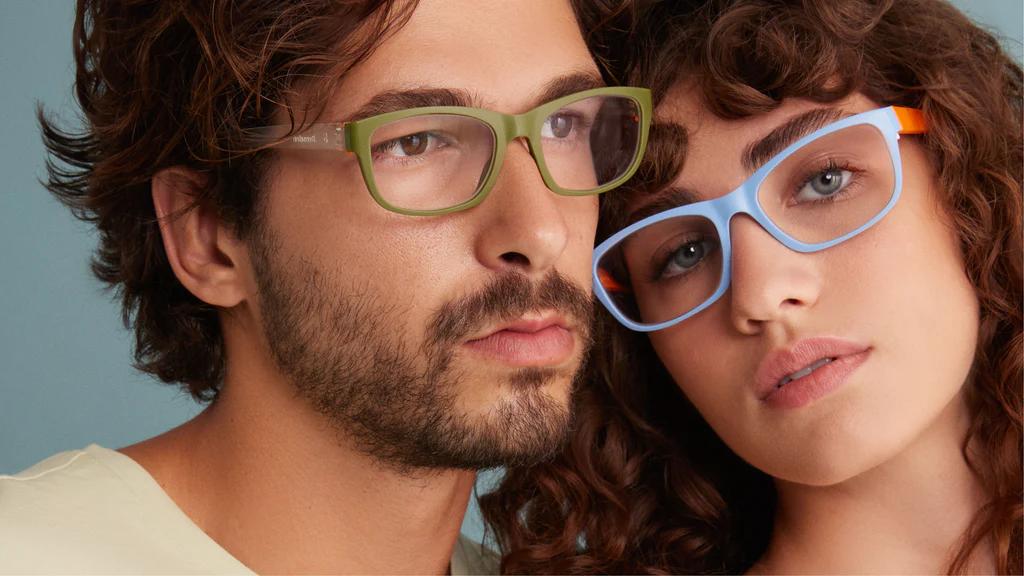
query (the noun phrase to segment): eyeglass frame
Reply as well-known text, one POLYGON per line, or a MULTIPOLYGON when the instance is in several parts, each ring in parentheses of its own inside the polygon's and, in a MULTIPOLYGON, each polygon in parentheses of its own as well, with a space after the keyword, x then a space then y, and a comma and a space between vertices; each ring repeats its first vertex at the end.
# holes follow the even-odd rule
POLYGON ((332 150, 356 155, 365 186, 377 204, 389 211, 410 216, 428 216, 443 215, 468 209, 481 203, 491 191, 498 177, 509 144, 516 139, 525 138, 531 155, 547 188, 557 194, 565 196, 587 196, 600 194, 620 186, 636 172, 644 155, 652 116, 651 92, 647 88, 614 86, 590 89, 559 97, 520 114, 507 114, 476 107, 452 106, 418 107, 389 112, 350 122, 315 123, 295 134, 293 125, 282 124, 248 129, 247 133, 254 144, 269 144, 273 147, 307 150, 332 150), (403 208, 390 203, 379 192, 373 172, 373 163, 370 138, 376 129, 386 124, 411 117, 438 114, 462 116, 479 120, 490 128, 494 137, 494 144, 487 174, 480 181, 474 194, 466 200, 451 207, 423 210, 403 208), (619 177, 593 189, 571 190, 558 186, 548 168, 542 150, 540 133, 544 120, 566 105, 597 96, 616 96, 630 99, 637 104, 640 117, 636 153, 629 166, 619 177))
POLYGON ((729 287, 731 280, 731 245, 730 222, 737 214, 747 214, 776 240, 788 248, 801 253, 811 253, 828 249, 856 236, 873 226, 892 210, 901 195, 903 179, 902 163, 898 143, 901 134, 921 134, 927 131, 927 121, 919 109, 896 106, 889 106, 852 115, 829 124, 799 139, 771 158, 735 189, 720 197, 669 209, 638 221, 617 232, 604 241, 595 249, 592 266, 593 285, 596 297, 618 322, 630 329, 639 332, 652 332, 673 326, 699 313, 717 301, 729 287), (859 227, 834 239, 818 243, 804 243, 789 236, 771 220, 761 206, 758 197, 759 187, 776 167, 794 153, 810 143, 832 133, 857 125, 869 125, 877 128, 885 140, 894 171, 894 190, 888 203, 873 217, 859 227), (668 219, 686 216, 701 216, 714 225, 719 238, 722 255, 721 279, 715 292, 699 305, 675 318, 655 324, 645 324, 631 320, 617 308, 609 292, 617 288, 624 289, 599 264, 607 252, 614 248, 626 237, 641 229, 668 219))

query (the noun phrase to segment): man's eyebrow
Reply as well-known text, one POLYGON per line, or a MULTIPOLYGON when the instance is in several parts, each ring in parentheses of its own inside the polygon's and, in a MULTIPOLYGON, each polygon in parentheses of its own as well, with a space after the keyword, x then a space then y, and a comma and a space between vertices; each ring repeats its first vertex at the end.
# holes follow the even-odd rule
MULTIPOLYGON (((346 121, 356 121, 381 114, 412 108, 446 106, 484 107, 483 103, 469 91, 451 88, 424 87, 418 88, 388 90, 372 96, 368 101, 349 117, 346 121)), ((575 92, 603 86, 603 80, 595 73, 579 72, 556 78, 544 86, 535 101, 534 106, 575 92)))
POLYGON ((442 106, 471 106, 478 105, 473 96, 466 91, 446 88, 416 88, 404 90, 390 90, 379 93, 370 98, 367 102, 348 118, 347 121, 355 121, 390 112, 412 108, 442 106))
POLYGON ((849 115, 836 108, 818 108, 799 115, 791 119, 774 129, 764 137, 748 146, 742 156, 743 167, 749 172, 753 172, 792 143, 818 129, 843 117, 849 115))
POLYGON ((577 72, 555 78, 547 83, 541 90, 533 102, 533 106, 538 106, 549 101, 578 92, 605 86, 604 80, 595 72, 577 72))

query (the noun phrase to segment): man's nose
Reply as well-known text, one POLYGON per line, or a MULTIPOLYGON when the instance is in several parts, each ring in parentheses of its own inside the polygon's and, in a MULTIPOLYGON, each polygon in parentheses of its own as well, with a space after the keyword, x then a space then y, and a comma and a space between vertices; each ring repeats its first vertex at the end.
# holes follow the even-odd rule
POLYGON ((485 215, 476 246, 476 258, 486 267, 499 271, 512 271, 539 276, 552 268, 569 243, 573 223, 568 221, 564 209, 569 202, 589 203, 596 215, 597 203, 595 198, 560 197, 546 187, 534 160, 520 139, 510 143, 494 187, 479 208, 485 215))

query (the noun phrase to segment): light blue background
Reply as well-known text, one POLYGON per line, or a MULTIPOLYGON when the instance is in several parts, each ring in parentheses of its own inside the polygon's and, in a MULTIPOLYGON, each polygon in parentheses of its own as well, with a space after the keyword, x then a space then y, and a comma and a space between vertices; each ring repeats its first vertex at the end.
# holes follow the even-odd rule
MULTIPOLYGON (((120 325, 120 307, 89 272, 89 259, 97 239, 89 227, 77 221, 39 185, 46 159, 33 112, 38 101, 68 121, 76 118, 70 89, 72 84, 71 33, 74 3, 69 0, 0 0, 0 177, 0 473, 13 473, 57 451, 79 448, 93 442, 110 447, 123 446, 167 430, 196 414, 201 408, 171 386, 163 385, 131 369, 131 334, 120 325)), ((974 18, 1004 36, 1006 47, 1021 60, 1024 4, 1021 0, 960 0, 954 3, 974 18)), ((478 538, 482 528, 474 505, 467 516, 464 532, 478 538)))

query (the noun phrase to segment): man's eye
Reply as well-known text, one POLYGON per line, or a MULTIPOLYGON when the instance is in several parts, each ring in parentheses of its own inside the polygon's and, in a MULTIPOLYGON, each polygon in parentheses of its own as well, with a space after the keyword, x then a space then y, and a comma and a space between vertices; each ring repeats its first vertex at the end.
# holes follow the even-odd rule
POLYGON ((415 157, 444 146, 444 142, 436 135, 429 132, 420 132, 385 141, 373 147, 375 155, 383 155, 395 157, 415 157))
POLYGON ((576 120, 573 116, 566 114, 554 114, 546 119, 542 131, 542 137, 557 138, 561 139, 567 137, 572 133, 576 120))
POLYGON ((404 156, 411 156, 423 153, 427 148, 429 140, 429 136, 425 134, 420 133, 410 135, 399 139, 399 148, 404 156))

